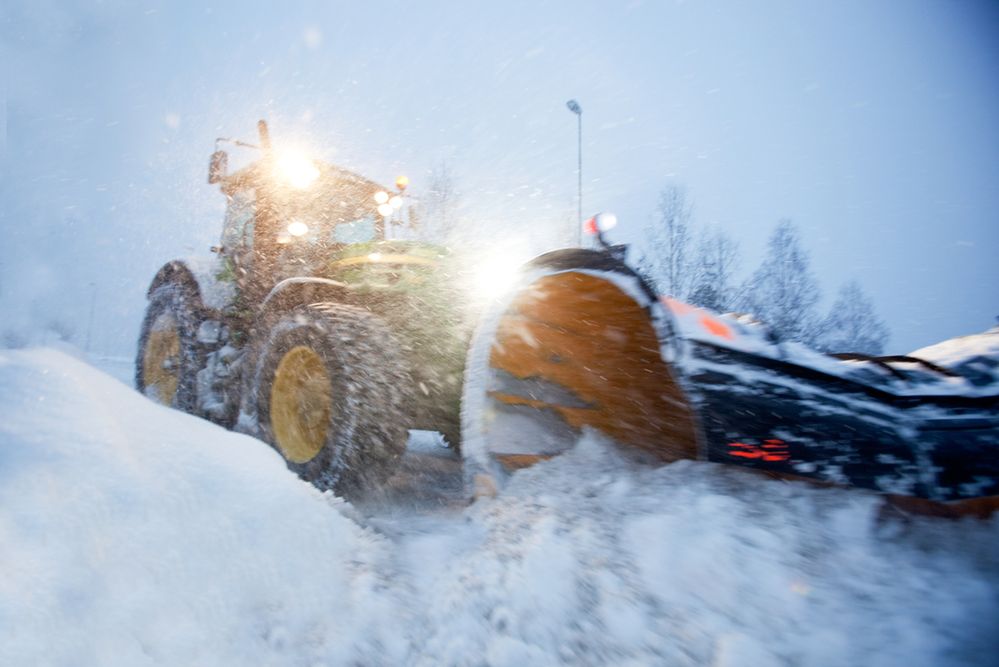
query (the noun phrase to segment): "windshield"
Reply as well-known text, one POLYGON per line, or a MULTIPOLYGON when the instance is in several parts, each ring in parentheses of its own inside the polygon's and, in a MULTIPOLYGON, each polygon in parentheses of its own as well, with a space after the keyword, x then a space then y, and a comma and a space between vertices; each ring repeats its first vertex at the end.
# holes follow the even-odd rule
POLYGON ((334 175, 327 175, 310 188, 302 190, 281 187, 273 188, 269 184, 261 187, 262 199, 271 205, 260 207, 272 213, 273 221, 265 224, 267 228, 273 227, 278 244, 297 246, 319 246, 376 241, 379 229, 373 185, 361 184, 347 181, 334 175))
POLYGON ((376 239, 376 233, 375 218, 372 214, 363 218, 347 222, 343 222, 335 225, 332 231, 333 240, 339 243, 359 243, 372 241, 376 239))

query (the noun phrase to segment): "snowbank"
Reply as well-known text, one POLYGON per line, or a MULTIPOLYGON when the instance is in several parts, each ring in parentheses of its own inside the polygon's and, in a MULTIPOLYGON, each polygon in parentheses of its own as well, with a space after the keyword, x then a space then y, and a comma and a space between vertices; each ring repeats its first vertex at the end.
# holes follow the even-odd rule
POLYGON ((367 515, 315 492, 288 473, 279 457, 261 443, 152 404, 114 380, 56 351, 0 352, 0 629, 0 665, 360 664, 487 665, 603 664, 740 665, 990 665, 999 653, 995 621, 999 616, 999 523, 878 520, 879 505, 874 495, 770 481, 740 470, 689 461, 654 469, 629 462, 608 444, 587 436, 565 456, 513 475, 501 496, 464 510, 369 509, 367 515))
POLYGON ((985 387, 999 386, 999 325, 980 334, 958 337, 917 350, 911 354, 947 367, 964 375, 977 385, 985 387))
POLYGON ((379 539, 336 512, 325 498, 287 473, 281 458, 262 443, 158 406, 84 364, 54 350, 0 354, 0 573, 0 627, 4 628, 0 665, 272 664, 322 658, 332 663, 396 661, 406 646, 384 622, 377 561, 386 550, 379 539))

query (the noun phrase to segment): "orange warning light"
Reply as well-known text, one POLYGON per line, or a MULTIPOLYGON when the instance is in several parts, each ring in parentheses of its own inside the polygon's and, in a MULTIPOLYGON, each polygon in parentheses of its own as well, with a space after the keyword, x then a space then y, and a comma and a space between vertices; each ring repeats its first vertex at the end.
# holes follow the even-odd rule
POLYGON ((703 315, 700 320, 702 326, 713 335, 729 340, 733 340, 734 336, 731 330, 728 326, 714 318, 707 315, 703 315))

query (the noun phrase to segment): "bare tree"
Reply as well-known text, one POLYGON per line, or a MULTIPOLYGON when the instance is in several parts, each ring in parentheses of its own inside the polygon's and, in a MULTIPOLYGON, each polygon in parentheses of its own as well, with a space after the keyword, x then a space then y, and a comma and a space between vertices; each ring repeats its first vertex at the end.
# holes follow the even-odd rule
POLYGON ((822 321, 816 347, 827 352, 854 352, 871 355, 882 354, 890 335, 888 327, 883 320, 876 315, 872 301, 856 281, 849 281, 840 288, 838 295, 829 313, 822 321))
POLYGON ((734 309, 736 305, 736 290, 733 283, 734 273, 739 261, 739 253, 738 244, 720 229, 702 234, 699 241, 691 272, 692 279, 689 296, 690 303, 720 312, 726 312, 734 309))
POLYGON ((811 270, 809 256, 801 245, 796 227, 789 219, 782 219, 768 240, 768 250, 763 262, 744 285, 739 305, 766 323, 779 340, 787 340, 811 343, 816 331, 816 318, 814 310, 820 296, 820 291, 811 270))
POLYGON ((65 342, 71 342, 75 336, 75 327, 66 320, 58 317, 51 317, 45 326, 45 330, 55 336, 57 340, 65 342))
POLYGON ((692 263, 688 254, 691 236, 690 225, 693 209, 685 188, 679 185, 668 185, 661 191, 654 221, 646 230, 649 246, 649 251, 642 264, 644 269, 660 291, 681 299, 686 298, 690 288, 690 268, 692 263))

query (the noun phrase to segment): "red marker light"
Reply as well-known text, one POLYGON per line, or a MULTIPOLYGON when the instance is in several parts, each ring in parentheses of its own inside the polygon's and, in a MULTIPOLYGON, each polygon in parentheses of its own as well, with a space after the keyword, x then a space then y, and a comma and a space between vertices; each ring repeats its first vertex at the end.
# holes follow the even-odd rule
POLYGON ((786 444, 781 439, 766 439, 762 445, 755 445, 738 442, 729 443, 729 456, 747 459, 758 460, 766 462, 777 462, 788 461, 790 457, 786 444))
POLYGON ((605 212, 601 212, 587 220, 583 225, 584 232, 589 235, 595 236, 602 232, 606 232, 617 225, 617 218, 613 213, 605 212))

